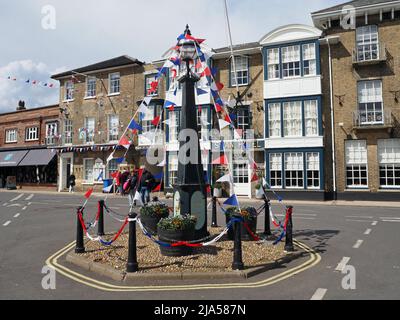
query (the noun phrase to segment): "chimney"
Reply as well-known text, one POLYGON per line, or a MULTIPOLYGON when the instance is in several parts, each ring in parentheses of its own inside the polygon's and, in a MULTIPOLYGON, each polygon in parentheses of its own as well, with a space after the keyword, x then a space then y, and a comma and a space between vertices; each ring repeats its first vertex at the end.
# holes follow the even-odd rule
POLYGON ((24 110, 26 110, 25 103, 25 101, 20 100, 18 103, 17 111, 24 110))

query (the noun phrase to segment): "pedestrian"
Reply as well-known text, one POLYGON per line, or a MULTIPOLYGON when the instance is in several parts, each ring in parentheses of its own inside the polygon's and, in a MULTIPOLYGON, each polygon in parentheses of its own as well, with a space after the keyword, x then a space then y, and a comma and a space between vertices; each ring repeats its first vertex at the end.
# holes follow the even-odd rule
POLYGON ((118 171, 116 175, 115 176, 116 193, 118 194, 118 193, 122 195, 122 189, 121 178, 122 176, 121 171, 118 171))
POLYGON ((153 175, 148 170, 144 168, 143 171, 142 177, 140 183, 140 191, 142 199, 143 204, 147 204, 150 200, 150 194, 155 182, 155 179, 153 175))
POLYGON ((76 182, 76 178, 74 174, 71 174, 69 178, 69 193, 74 193, 75 189, 76 182))
MULTIPOLYGON (((127 188, 130 186, 128 182, 128 186, 127 184, 130 174, 130 172, 126 170, 121 174, 121 176, 120 183, 122 187, 121 190, 122 190, 121 195, 123 196, 127 194, 127 193, 125 189, 129 189, 127 188)), ((126 190, 128 191, 130 190, 126 190)))
POLYGON ((130 179, 130 187, 128 197, 129 204, 130 208, 131 208, 136 205, 135 197, 138 187, 138 172, 137 170, 133 170, 130 179))

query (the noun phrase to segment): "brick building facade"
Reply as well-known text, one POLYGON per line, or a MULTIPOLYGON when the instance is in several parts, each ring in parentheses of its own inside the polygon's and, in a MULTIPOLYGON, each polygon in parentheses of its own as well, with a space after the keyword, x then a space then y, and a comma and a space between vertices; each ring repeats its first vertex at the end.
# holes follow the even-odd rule
POLYGON ((332 133, 329 116, 327 135, 327 144, 332 153, 332 136, 334 136, 335 154, 327 157, 327 162, 330 166, 328 176, 337 178, 330 184, 332 192, 336 190, 339 199, 374 199, 379 200, 398 199, 400 188, 400 128, 399 124, 400 114, 400 68, 399 63, 400 49, 398 45, 400 34, 400 4, 396 1, 354 1, 347 4, 355 8, 355 25, 344 28, 342 6, 338 6, 313 13, 314 24, 324 30, 321 56, 323 77, 324 104, 332 106, 334 129, 332 133), (331 74, 329 68, 331 62, 331 74))
POLYGON ((52 147, 57 145, 59 140, 59 118, 60 110, 58 104, 49 106, 32 109, 26 109, 23 102, 21 100, 17 111, 0 114, 0 174, 1 180, 0 187, 4 187, 8 176, 15 177, 18 186, 40 185, 51 186, 55 186, 57 182, 57 159, 55 150, 51 150, 52 147))

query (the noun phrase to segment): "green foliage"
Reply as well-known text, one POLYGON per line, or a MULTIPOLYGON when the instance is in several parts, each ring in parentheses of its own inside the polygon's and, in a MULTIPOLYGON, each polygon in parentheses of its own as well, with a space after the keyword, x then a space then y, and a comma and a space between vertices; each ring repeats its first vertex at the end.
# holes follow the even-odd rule
POLYGON ((213 189, 222 189, 222 183, 218 182, 217 182, 213 185, 213 189))
POLYGON ((256 190, 260 190, 262 186, 260 185, 262 184, 257 183, 259 184, 256 184, 255 188, 256 190))
POLYGON ((168 207, 164 204, 160 202, 155 202, 157 203, 150 203, 146 206, 141 208, 140 212, 141 216, 146 217, 163 218, 167 218, 169 215, 169 211, 168 207))
POLYGON ((195 226, 197 222, 197 218, 193 216, 187 215, 183 216, 181 215, 174 217, 162 218, 158 224, 158 227, 163 230, 194 230, 195 226))
POLYGON ((229 219, 234 215, 239 215, 245 219, 246 220, 253 220, 257 218, 258 214, 257 215, 257 210, 253 207, 245 207, 240 210, 236 207, 230 207, 230 208, 226 210, 226 215, 229 219))

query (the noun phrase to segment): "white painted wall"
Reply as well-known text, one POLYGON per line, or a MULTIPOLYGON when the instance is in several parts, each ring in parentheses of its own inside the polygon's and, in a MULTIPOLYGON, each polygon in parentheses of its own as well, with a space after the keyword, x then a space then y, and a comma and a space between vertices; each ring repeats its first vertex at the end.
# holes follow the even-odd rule
POLYGON ((308 77, 300 77, 288 79, 269 80, 264 82, 264 99, 270 99, 301 96, 318 95, 322 94, 321 80, 321 76, 312 76, 308 77))

